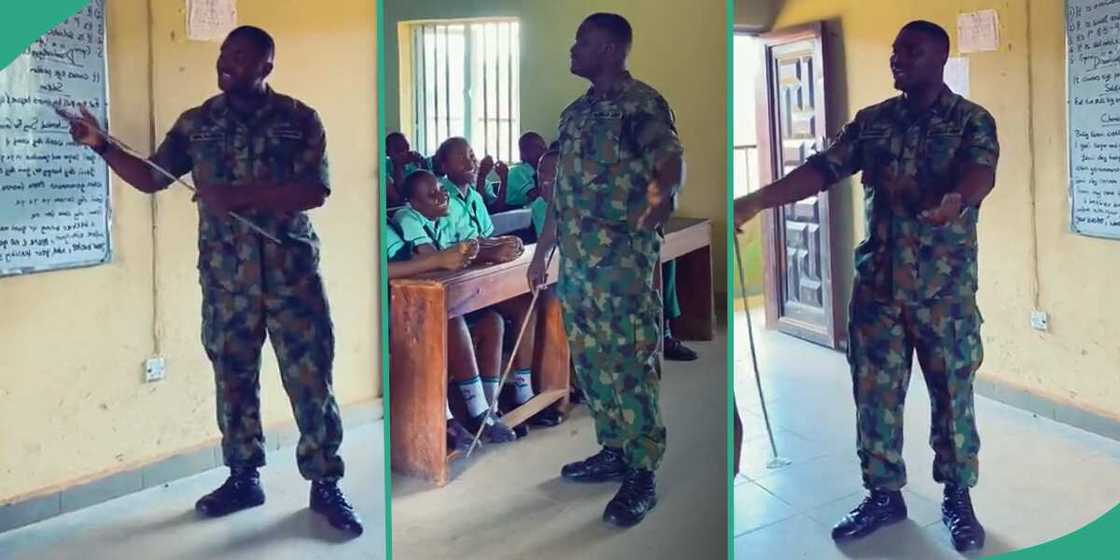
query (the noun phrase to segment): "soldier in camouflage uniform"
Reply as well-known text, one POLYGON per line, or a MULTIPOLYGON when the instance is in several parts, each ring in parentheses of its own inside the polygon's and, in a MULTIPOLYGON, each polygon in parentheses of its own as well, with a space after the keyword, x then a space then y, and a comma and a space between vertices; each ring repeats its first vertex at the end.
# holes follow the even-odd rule
MULTIPOLYGON (((199 208, 198 265, 202 290, 202 342, 215 370, 218 423, 222 434, 222 451, 232 474, 224 485, 197 502, 197 511, 208 516, 223 515, 265 502, 257 469, 266 462, 259 406, 259 372, 262 348, 266 335, 271 340, 300 432, 297 454, 300 475, 312 482, 310 506, 338 529, 360 535, 362 524, 337 485, 345 467, 337 452, 342 441, 342 420, 331 387, 334 346, 333 327, 319 269, 319 240, 305 211, 322 205, 330 192, 324 130, 316 112, 295 99, 274 92, 263 82, 273 68, 274 44, 269 34, 252 26, 234 29, 223 44, 217 64, 219 87, 224 93, 181 115, 151 160, 178 177, 191 172, 198 190, 199 208), (230 218, 229 211, 235 211, 281 240, 277 244, 230 218)), ((100 153, 118 175, 142 192, 153 193, 168 187, 171 180, 91 132, 96 123, 88 114, 71 125, 73 138, 100 153)))
POLYGON ((668 104, 653 88, 630 77, 625 64, 633 32, 624 18, 611 14, 593 14, 581 24, 571 54, 571 72, 592 81, 593 87, 562 113, 559 130, 559 157, 554 197, 529 273, 530 286, 540 286, 544 280, 546 255, 557 245, 561 262, 556 294, 560 299, 577 378, 587 397, 602 450, 591 458, 563 466, 562 476, 570 480, 596 482, 621 479, 624 484, 603 512, 606 522, 625 527, 637 524, 656 503, 654 476, 666 448, 666 431, 659 414, 659 355, 662 302, 654 283, 662 242, 661 227, 670 215, 683 179, 683 152, 668 104))
POLYGON ((902 457, 903 405, 915 349, 931 396, 932 420, 930 443, 935 453, 933 477, 945 485, 943 518, 959 551, 982 548, 985 536, 971 505, 969 489, 977 483, 979 440, 974 419, 973 380, 983 358, 980 331, 982 320, 977 305, 977 217, 981 201, 993 188, 999 151, 995 121, 985 109, 949 91, 941 77, 949 48, 948 35, 937 25, 919 20, 905 26, 894 43, 891 67, 900 96, 860 111, 832 146, 774 184, 735 202, 736 224, 741 225, 759 211, 797 201, 862 170, 868 238, 855 249, 855 280, 850 309, 849 352, 857 411, 858 452, 869 497, 833 529, 834 539, 858 538, 908 515, 900 491, 907 479, 902 457))

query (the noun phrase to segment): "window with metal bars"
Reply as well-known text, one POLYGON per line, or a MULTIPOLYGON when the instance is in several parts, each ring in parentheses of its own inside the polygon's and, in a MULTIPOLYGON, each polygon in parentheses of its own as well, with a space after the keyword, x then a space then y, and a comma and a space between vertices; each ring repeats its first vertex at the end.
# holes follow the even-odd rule
POLYGON ((517 142, 520 134, 519 41, 519 22, 515 19, 495 20, 451 20, 410 24, 411 51, 407 56, 412 60, 401 60, 402 68, 411 68, 411 124, 414 147, 427 155, 433 155, 441 142, 456 135, 467 138, 479 159, 488 154, 501 161, 516 161, 518 157, 517 142))

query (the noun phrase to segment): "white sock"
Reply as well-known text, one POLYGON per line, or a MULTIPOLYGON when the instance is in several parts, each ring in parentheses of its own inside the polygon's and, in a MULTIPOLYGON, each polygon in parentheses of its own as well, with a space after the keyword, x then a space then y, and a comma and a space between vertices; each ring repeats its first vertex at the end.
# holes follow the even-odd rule
POLYGON ((454 417, 451 411, 450 412, 449 404, 447 400, 445 400, 445 415, 446 415, 445 419, 448 420, 452 420, 454 417))
POLYGON ((531 378, 531 369, 521 369, 513 373, 515 392, 515 399, 518 405, 524 404, 534 397, 531 378))
POLYGON ((466 381, 457 381, 456 384, 460 391, 467 408, 468 413, 473 419, 486 412, 488 406, 486 401, 482 382, 480 377, 476 376, 471 379, 466 381))
POLYGON ((481 379, 487 402, 491 407, 495 403, 500 391, 500 377, 486 377, 481 379))

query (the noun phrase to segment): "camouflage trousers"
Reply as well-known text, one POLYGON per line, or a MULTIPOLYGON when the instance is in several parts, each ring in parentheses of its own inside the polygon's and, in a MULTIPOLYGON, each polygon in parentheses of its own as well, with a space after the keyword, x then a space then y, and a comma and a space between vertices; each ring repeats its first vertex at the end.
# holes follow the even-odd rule
POLYGON ((584 393, 595 421, 597 440, 600 445, 623 449, 628 466, 656 471, 660 464, 666 448, 666 430, 661 419, 659 407, 660 364, 658 351, 661 333, 662 301, 653 284, 653 275, 659 259, 660 240, 643 237, 628 243, 618 243, 611 246, 581 247, 576 239, 561 245, 560 273, 556 292, 562 306, 565 326, 577 382, 584 393))
POLYGON ((317 273, 302 274, 296 284, 286 284, 270 276, 267 266, 253 265, 239 269, 235 281, 202 271, 202 341, 215 372, 218 427, 221 432, 224 461, 227 466, 258 467, 265 465, 265 447, 260 415, 260 390, 259 379, 262 348, 267 334, 276 355, 284 388, 289 398, 300 434, 296 452, 299 471, 306 480, 337 480, 344 475, 344 464, 338 453, 343 434, 340 412, 332 391, 332 366, 334 354, 333 327, 322 281, 317 273))
POLYGON ((933 477, 935 481, 973 487, 978 481, 978 455, 980 444, 974 415, 973 381, 983 359, 980 331, 982 320, 974 298, 938 299, 919 304, 877 301, 858 288, 851 301, 848 356, 852 374, 857 412, 857 444, 865 488, 897 491, 906 484, 907 474, 903 456, 903 408, 915 351, 925 379, 931 402, 931 429, 929 442, 934 452, 933 477))

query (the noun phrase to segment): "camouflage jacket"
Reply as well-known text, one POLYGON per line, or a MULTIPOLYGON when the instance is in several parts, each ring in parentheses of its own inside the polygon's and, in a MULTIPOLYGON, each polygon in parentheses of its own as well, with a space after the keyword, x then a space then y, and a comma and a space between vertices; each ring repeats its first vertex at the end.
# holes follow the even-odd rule
MULTIPOLYGON (((153 161, 178 177, 190 172, 196 185, 213 184, 236 188, 244 183, 289 184, 299 182, 316 182, 330 189, 325 132, 317 112, 295 99, 269 90, 266 102, 252 114, 241 114, 230 107, 224 95, 219 95, 182 114, 152 157, 153 161)), ((236 220, 204 211, 199 207, 199 267, 204 276, 223 278, 238 272, 257 251, 253 247, 260 243, 271 243, 236 220)), ((317 272, 319 240, 305 212, 274 212, 247 210, 238 213, 283 241, 284 255, 281 263, 273 264, 288 278, 317 272)))
POLYGON ((856 289, 870 289, 876 298, 919 302, 942 297, 973 297, 978 287, 976 229, 979 209, 966 207, 960 217, 942 226, 931 226, 917 217, 923 210, 938 207, 943 196, 957 187, 962 169, 969 164, 996 167, 999 154, 996 125, 988 111, 944 87, 933 105, 924 114, 912 114, 902 95, 861 110, 827 150, 811 156, 807 162, 823 174, 828 185, 862 170, 867 238, 855 250, 856 289))
POLYGON ((560 154, 555 187, 555 208, 559 224, 571 224, 581 229, 594 228, 605 232, 626 234, 637 230, 637 220, 646 204, 647 188, 654 176, 655 165, 673 155, 683 154, 671 110, 660 94, 651 87, 626 75, 613 90, 601 96, 590 90, 567 107, 561 115, 558 138, 560 154))

